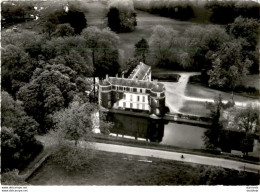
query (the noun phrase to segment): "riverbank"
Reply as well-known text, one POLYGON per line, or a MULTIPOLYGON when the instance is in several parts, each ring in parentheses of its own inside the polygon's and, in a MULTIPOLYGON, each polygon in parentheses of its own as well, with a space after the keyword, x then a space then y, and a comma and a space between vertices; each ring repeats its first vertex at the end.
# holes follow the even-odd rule
POLYGON ((94 137, 94 141, 98 143, 103 143, 121 145, 126 146, 139 147, 149 149, 153 149, 172 152, 186 153, 188 154, 199 155, 209 157, 239 161, 241 162, 255 164, 259 165, 259 158, 253 157, 248 158, 250 159, 245 159, 240 155, 236 155, 229 153, 221 152, 217 150, 199 149, 187 149, 173 146, 169 145, 161 144, 154 142, 148 142, 139 140, 135 140, 124 138, 105 135, 99 134, 95 134, 94 137))

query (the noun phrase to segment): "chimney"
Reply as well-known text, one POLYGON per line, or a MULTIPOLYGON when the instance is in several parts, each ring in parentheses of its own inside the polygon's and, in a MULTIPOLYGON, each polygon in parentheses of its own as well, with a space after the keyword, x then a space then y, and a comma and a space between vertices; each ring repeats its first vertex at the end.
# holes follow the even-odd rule
POLYGON ((106 75, 106 80, 108 80, 108 76, 109 77, 107 73, 106 75))
POLYGON ((118 74, 116 74, 116 78, 118 78, 118 74))

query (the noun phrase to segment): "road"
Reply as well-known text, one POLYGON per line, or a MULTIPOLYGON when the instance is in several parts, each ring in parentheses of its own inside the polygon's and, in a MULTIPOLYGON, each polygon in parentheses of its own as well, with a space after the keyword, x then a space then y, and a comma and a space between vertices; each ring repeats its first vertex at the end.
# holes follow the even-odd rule
MULTIPOLYGON (((126 146, 122 145, 111 144, 91 142, 80 141, 79 144, 82 147, 86 147, 93 148, 97 150, 109 152, 119 153, 131 155, 136 155, 144 157, 152 157, 170 160, 182 161, 184 162, 200 164, 204 165, 215 166, 243 171, 258 173, 260 170, 260 166, 255 164, 246 163, 237 161, 224 159, 220 158, 216 158, 204 156, 181 153, 177 152, 167 151, 137 147, 126 146), (181 155, 184 155, 184 158, 181 158, 181 155)), ((57 144, 57 139, 56 139, 50 135, 48 136, 36 136, 36 139, 43 143, 44 147, 49 147, 53 145, 57 144)))
MULTIPOLYGON (((91 147, 93 147, 97 150, 109 152, 119 153, 131 155, 136 155, 146 157, 152 157, 170 160, 182 161, 184 162, 200 164, 205 165, 214 166, 232 169, 240 171, 244 171, 258 173, 260 170, 260 166, 258 165, 246 163, 241 162, 237 161, 211 157, 195 155, 175 152, 165 151, 160 150, 143 148, 126 146, 111 144, 99 143, 95 143, 91 142, 91 147), (181 158, 181 155, 184 155, 184 158, 181 158)), ((87 144, 84 142, 80 142, 81 147, 87 144)))

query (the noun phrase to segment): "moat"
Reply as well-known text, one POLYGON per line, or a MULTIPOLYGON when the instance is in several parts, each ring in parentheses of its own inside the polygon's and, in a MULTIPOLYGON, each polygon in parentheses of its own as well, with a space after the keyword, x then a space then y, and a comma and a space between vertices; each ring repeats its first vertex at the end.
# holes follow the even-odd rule
MULTIPOLYGON (((108 113, 108 120, 114 123, 114 127, 110 131, 110 135, 119 137, 123 137, 127 139, 133 139, 159 143, 164 145, 168 145, 181 148, 192 149, 199 149, 204 148, 203 141, 202 137, 207 129, 202 127, 184 124, 180 124, 173 122, 162 120, 155 120, 148 117, 147 118, 115 113, 108 113)), ((255 140, 253 152, 250 153, 253 157, 258 155, 259 144, 257 140, 255 140)), ((241 154, 241 152, 232 150, 231 154, 241 154)))

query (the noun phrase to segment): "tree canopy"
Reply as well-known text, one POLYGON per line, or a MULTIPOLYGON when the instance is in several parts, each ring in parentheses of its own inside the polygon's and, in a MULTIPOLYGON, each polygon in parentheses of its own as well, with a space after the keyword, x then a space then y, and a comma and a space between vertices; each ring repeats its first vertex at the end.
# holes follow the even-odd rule
POLYGON ((2 102, 1 108, 2 114, 1 123, 2 127, 1 134, 1 142, 2 156, 5 156, 2 159, 2 172, 8 169, 21 168, 28 158, 30 157, 31 153, 35 153, 42 146, 38 144, 33 136, 37 133, 37 129, 39 125, 32 117, 28 116, 24 110, 23 104, 19 101, 12 98, 7 92, 3 91, 1 94, 2 102), (36 150, 34 149, 39 148, 36 150))
POLYGON ((136 16, 136 12, 135 12, 132 0, 121 1, 117 0, 112 0, 108 2, 108 11, 107 15, 108 21, 108 27, 110 27, 112 31, 114 31, 118 33, 121 32, 129 32, 134 30, 136 25, 137 25, 136 16))
POLYGON ((149 51, 149 47, 148 43, 146 39, 142 38, 142 39, 138 41, 135 45, 135 52, 134 56, 139 58, 139 60, 145 63, 146 63, 146 57, 149 51))

